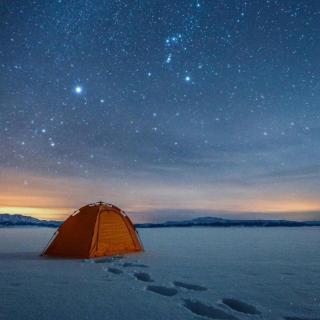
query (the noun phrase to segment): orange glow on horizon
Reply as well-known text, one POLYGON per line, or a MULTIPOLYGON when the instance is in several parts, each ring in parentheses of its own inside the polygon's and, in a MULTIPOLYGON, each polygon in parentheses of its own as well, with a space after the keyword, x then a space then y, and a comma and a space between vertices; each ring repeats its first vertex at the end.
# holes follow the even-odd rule
MULTIPOLYGON (((270 214, 270 218, 274 213, 282 213, 289 216, 299 212, 300 214, 320 211, 320 208, 310 204, 300 204, 302 203, 290 204, 284 203, 275 205, 266 203, 266 206, 260 209, 250 210, 233 211, 220 209, 214 209, 214 213, 221 211, 219 216, 223 217, 224 214, 238 214, 240 218, 242 214, 253 213, 263 213, 270 214)), ((15 214, 20 214, 44 220, 65 220, 77 208, 57 208, 35 207, 0 207, 0 213, 15 214)), ((151 213, 153 208, 141 206, 140 207, 128 208, 124 210, 132 215, 139 214, 140 218, 144 218, 142 220, 137 222, 152 221, 145 214, 151 213)), ((188 208, 177 208, 177 210, 190 210, 199 211, 199 214, 205 210, 206 213, 210 211, 203 208, 199 209, 195 208, 192 209, 188 208)), ((173 208, 161 208, 162 210, 176 210, 173 208)), ((154 209, 159 211, 160 209, 154 209)))
POLYGON ((57 177, 43 176, 28 172, 17 172, 13 170, 7 170, 1 172, 0 213, 21 214, 48 220, 63 220, 75 210, 89 203, 101 200, 115 204, 133 216, 133 220, 138 219, 148 220, 153 219, 152 212, 173 210, 201 212, 207 215, 211 213, 221 217, 225 214, 237 214, 256 213, 259 219, 259 213, 273 214, 280 213, 287 217, 298 212, 307 217, 309 212, 320 212, 320 199, 310 197, 307 193, 298 195, 268 186, 257 188, 253 186, 243 186, 228 184, 204 184, 199 187, 189 185, 173 184, 132 178, 123 181, 119 178, 99 179, 92 180, 74 177, 57 177))
POLYGON ((72 213, 73 209, 67 208, 49 208, 29 207, 0 207, 0 214, 2 213, 13 214, 19 214, 29 216, 40 219, 45 220, 65 220, 66 217, 72 213))

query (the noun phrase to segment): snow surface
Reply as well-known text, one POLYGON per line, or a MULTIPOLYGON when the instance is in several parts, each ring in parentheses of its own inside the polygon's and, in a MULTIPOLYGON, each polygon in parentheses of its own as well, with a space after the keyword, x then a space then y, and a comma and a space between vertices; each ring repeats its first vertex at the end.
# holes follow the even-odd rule
POLYGON ((320 227, 306 228, 302 227, 282 228, 212 228, 208 227, 144 229, 139 231, 146 250, 145 253, 112 258, 104 258, 96 260, 73 260, 40 258, 39 254, 53 233, 53 228, 22 227, 0 228, 0 319, 150 319, 320 319, 320 227))

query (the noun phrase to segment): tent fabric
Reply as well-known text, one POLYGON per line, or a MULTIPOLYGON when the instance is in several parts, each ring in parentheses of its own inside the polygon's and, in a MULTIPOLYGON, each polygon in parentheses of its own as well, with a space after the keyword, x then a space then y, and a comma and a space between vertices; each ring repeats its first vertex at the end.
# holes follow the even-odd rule
POLYGON ((120 254, 143 251, 143 247, 137 231, 128 216, 121 210, 113 205, 102 202, 97 202, 83 207, 73 213, 58 229, 42 254, 42 255, 47 256, 78 258, 90 258, 115 255, 120 254))

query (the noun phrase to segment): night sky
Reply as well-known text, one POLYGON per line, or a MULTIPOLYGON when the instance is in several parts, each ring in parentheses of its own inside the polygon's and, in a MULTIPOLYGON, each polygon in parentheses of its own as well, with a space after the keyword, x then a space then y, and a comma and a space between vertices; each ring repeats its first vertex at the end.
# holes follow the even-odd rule
POLYGON ((26 1, 4 0, 0 7, 0 212, 27 214, 44 218, 62 219, 75 208, 99 200, 113 203, 126 210, 135 221, 149 221, 187 218, 207 215, 227 217, 254 218, 320 219, 320 1, 267 0, 237 1, 207 0, 171 1, 102 1, 50 0, 26 1))

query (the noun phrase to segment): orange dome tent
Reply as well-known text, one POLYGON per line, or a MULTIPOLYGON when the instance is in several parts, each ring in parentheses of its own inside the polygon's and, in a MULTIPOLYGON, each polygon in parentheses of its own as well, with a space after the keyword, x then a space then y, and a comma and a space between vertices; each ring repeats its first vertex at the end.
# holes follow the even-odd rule
POLYGON ((129 218, 122 210, 113 205, 102 202, 97 202, 83 207, 73 213, 58 229, 47 246, 42 255, 47 256, 51 256, 77 258, 90 258, 134 252, 138 252, 143 251, 143 247, 140 241, 137 231, 129 218))

